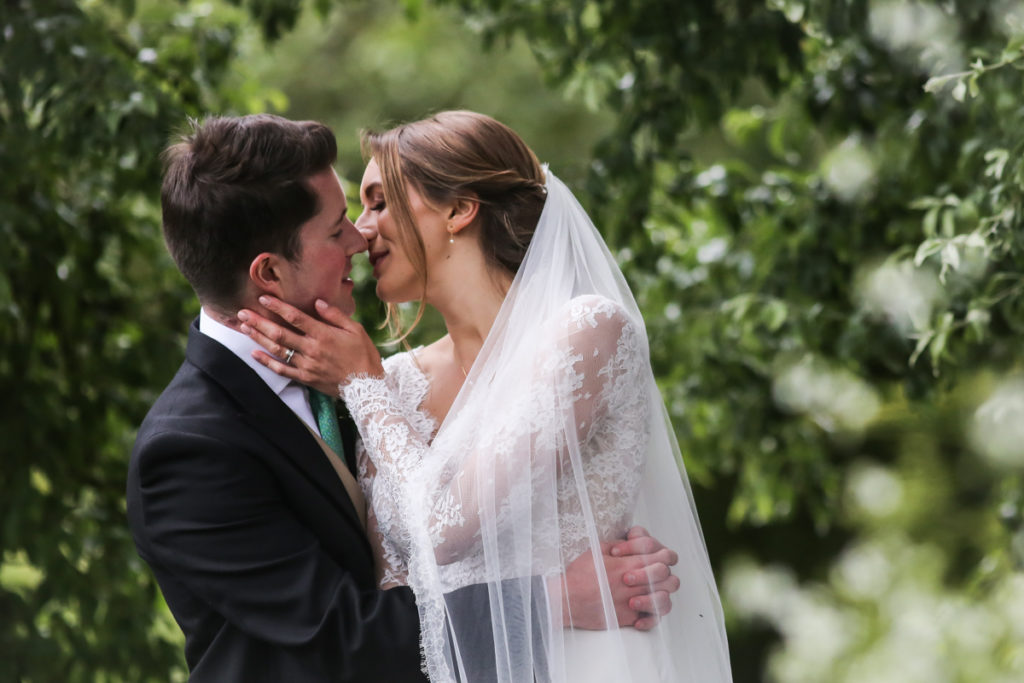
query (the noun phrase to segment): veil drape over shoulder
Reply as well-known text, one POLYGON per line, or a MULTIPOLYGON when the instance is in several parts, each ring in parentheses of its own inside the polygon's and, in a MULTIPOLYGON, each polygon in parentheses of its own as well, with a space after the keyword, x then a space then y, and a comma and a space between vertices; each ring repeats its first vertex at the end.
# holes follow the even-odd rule
POLYGON ((484 345, 448 415, 431 444, 418 443, 361 379, 351 381, 344 393, 352 411, 374 415, 362 434, 377 471, 379 494, 372 496, 379 516, 401 519, 400 544, 407 555, 410 581, 420 610, 425 668, 433 681, 670 681, 710 683, 732 680, 721 606, 679 450, 650 367, 646 334, 639 309, 612 255, 570 190, 548 171, 546 203, 531 244, 484 345), (673 570, 683 583, 670 611, 652 632, 618 628, 601 554, 601 542, 619 540, 632 525, 642 525, 681 558, 673 570), (574 630, 572 610, 563 609, 563 568, 588 551, 602 586, 607 631, 574 630))

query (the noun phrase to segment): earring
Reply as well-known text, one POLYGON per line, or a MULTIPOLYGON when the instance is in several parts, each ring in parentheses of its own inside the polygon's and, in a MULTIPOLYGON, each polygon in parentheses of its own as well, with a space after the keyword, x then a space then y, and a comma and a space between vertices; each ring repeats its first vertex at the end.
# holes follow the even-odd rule
POLYGON ((452 244, 455 242, 454 237, 455 232, 450 223, 449 225, 448 223, 447 230, 449 233, 449 243, 452 244))

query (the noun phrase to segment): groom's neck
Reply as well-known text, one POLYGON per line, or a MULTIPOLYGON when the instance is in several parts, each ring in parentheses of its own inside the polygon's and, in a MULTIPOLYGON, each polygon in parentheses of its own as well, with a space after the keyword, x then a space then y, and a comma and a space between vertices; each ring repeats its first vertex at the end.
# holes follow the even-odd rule
POLYGON ((239 310, 244 308, 255 311, 260 314, 265 316, 269 313, 260 305, 254 296, 252 301, 245 300, 227 303, 221 302, 212 302, 200 300, 203 309, 208 316, 217 322, 235 330, 239 330, 241 323, 236 316, 239 310))

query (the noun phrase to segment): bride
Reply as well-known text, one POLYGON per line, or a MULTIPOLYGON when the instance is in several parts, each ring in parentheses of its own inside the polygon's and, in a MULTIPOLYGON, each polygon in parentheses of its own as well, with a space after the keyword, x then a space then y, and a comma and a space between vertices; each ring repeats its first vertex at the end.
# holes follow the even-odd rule
POLYGON ((342 395, 361 435, 360 480, 368 499, 382 586, 408 584, 414 589, 420 613, 425 667, 432 681, 681 681, 711 683, 731 680, 721 607, 679 451, 649 364, 646 334, 640 312, 610 252, 569 189, 541 164, 516 133, 488 116, 456 110, 363 138, 369 160, 360 189, 364 211, 356 224, 370 242, 370 263, 397 338, 403 336, 393 304, 419 300, 438 309, 449 333, 432 344, 382 360, 363 328, 339 311, 317 302, 324 325, 273 299, 267 306, 303 332, 303 336, 251 314, 250 335, 280 359, 288 348, 289 365, 260 352, 257 359, 283 375, 342 395), (632 525, 642 525, 681 556, 677 569, 682 585, 673 608, 652 631, 619 628, 603 564, 596 558, 592 567, 603 589, 605 630, 585 630, 569 603, 562 569, 586 552, 599 559, 602 544, 621 538, 632 525))

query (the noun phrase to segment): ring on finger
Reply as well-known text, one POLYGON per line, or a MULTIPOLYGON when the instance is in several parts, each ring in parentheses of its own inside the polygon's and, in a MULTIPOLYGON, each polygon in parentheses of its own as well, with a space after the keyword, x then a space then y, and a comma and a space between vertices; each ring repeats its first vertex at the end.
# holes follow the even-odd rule
POLYGON ((292 359, 295 354, 295 349, 287 348, 283 358, 284 364, 290 364, 292 359))

